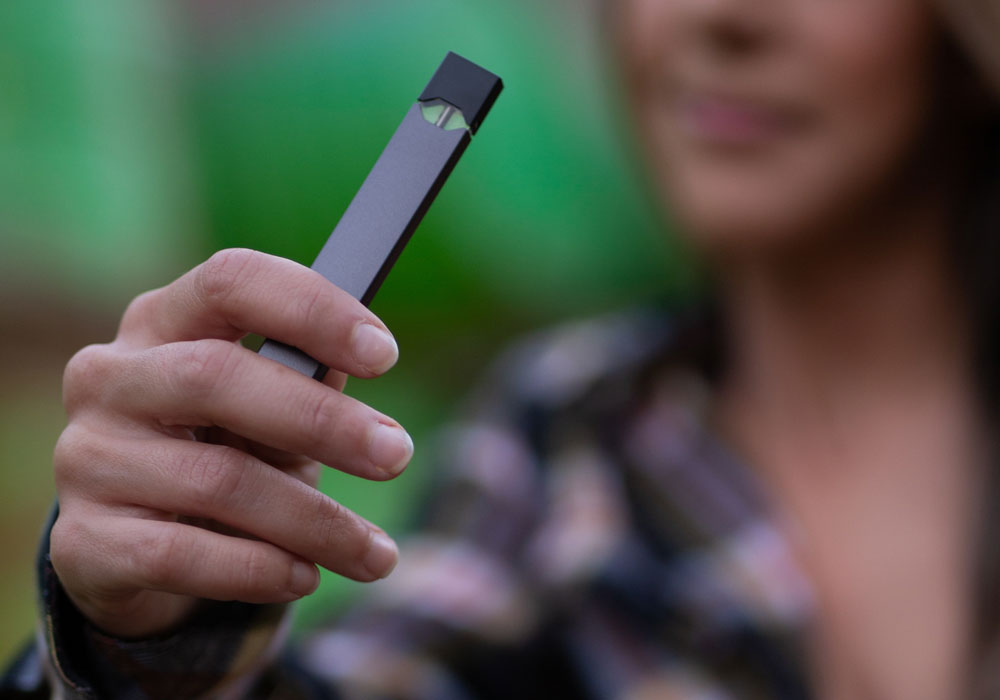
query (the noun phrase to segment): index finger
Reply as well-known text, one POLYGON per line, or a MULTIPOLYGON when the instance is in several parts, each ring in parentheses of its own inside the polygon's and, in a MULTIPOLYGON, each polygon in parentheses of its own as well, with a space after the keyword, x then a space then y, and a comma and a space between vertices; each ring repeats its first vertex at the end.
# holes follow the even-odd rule
POLYGON ((386 326, 360 302, 312 270, 287 259, 245 249, 222 250, 171 284, 138 297, 127 309, 119 330, 119 341, 142 348, 174 342, 211 338, 235 341, 247 333, 257 333, 301 349, 325 365, 359 377, 375 376, 389 369, 398 359, 398 347, 386 326))

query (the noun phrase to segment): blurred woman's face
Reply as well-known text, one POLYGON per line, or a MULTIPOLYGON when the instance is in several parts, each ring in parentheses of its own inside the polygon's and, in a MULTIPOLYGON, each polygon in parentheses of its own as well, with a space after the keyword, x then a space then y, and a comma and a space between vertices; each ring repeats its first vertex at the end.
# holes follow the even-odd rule
POLYGON ((884 195, 899 181, 927 126, 932 101, 938 41, 935 18, 922 0, 623 0, 620 28, 625 65, 644 149, 660 189, 670 203, 670 209, 697 244, 710 250, 781 244, 827 225, 884 195))

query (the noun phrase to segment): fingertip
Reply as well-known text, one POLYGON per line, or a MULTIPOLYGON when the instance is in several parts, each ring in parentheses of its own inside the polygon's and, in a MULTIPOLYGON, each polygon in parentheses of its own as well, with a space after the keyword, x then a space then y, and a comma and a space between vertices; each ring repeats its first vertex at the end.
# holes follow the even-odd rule
POLYGON ((363 559, 362 564, 375 580, 386 578, 394 569, 398 561, 399 553, 398 546, 388 535, 380 531, 372 531, 369 548, 363 559))
POLYGON ((404 470, 411 460, 414 450, 414 444, 411 437, 403 428, 396 425, 387 425, 383 423, 376 423, 373 428, 369 440, 369 458, 378 471, 388 479, 396 477, 404 470))
POLYGON ((339 392, 343 392, 346 386, 348 375, 342 371, 330 369, 325 375, 322 380, 323 384, 339 392))
POLYGON ((387 371, 397 363, 399 355, 398 346, 394 338, 388 331, 369 322, 361 322, 356 325, 351 336, 351 345, 355 361, 364 369, 374 375, 380 375, 387 371))
POLYGON ((320 581, 320 576, 317 568, 313 564, 302 561, 293 562, 290 587, 291 592, 298 598, 312 594, 318 588, 320 581))

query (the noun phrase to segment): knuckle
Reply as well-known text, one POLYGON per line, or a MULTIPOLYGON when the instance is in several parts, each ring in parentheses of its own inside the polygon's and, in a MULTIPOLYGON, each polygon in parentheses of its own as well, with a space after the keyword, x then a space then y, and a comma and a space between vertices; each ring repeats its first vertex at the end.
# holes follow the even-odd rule
POLYGON ((161 290, 151 290, 143 293, 134 298, 128 305, 123 315, 121 325, 121 332, 127 332, 133 329, 137 329, 145 323, 149 322, 152 316, 152 307, 155 302, 156 297, 160 294, 161 290))
POLYGON ((220 251, 214 254, 205 262, 197 268, 194 287, 203 300, 210 302, 223 302, 239 287, 244 284, 250 270, 258 263, 263 254, 247 249, 234 248, 220 251))
POLYGON ((348 519, 345 508, 341 505, 321 492, 315 491, 312 497, 314 502, 312 509, 313 513, 311 520, 314 524, 315 530, 318 534, 321 548, 326 549, 333 545, 342 544, 347 530, 346 523, 348 519))
POLYGON ((80 481, 81 472, 87 472, 91 466, 102 463, 104 455, 99 443, 91 437, 89 432, 71 423, 63 431, 58 438, 53 451, 53 472, 56 484, 60 489, 80 481))
POLYGON ((310 284, 302 293, 298 302, 297 317, 304 326, 317 326, 329 320, 334 314, 333 304, 329 294, 322 284, 310 284))
POLYGON ((246 598, 252 597, 263 588, 277 588, 275 584, 268 583, 278 579, 275 574, 277 568, 265 549, 259 545, 248 548, 241 564, 235 584, 241 597, 246 598))
POLYGON ((92 538, 88 536, 83 524, 80 520, 71 518, 64 510, 59 515, 52 527, 50 535, 50 556, 53 566, 62 577, 70 575, 78 569, 80 562, 89 559, 89 550, 92 544, 92 538))
POLYGON ((66 410, 71 413, 79 406, 97 395, 100 387, 104 386, 110 375, 111 365, 108 346, 103 344, 91 344, 75 353, 66 365, 63 376, 63 399, 66 410))
POLYGON ((206 513, 211 513, 229 503, 241 492, 245 471, 241 465, 235 463, 232 453, 227 448, 206 447, 201 449, 190 465, 190 477, 193 488, 194 506, 206 513))
POLYGON ((179 343, 176 347, 177 356, 173 359, 180 390, 193 398, 205 398, 212 394, 220 384, 224 382, 234 360, 237 346, 233 343, 219 340, 202 340, 185 343, 179 343))
POLYGON ((134 556, 136 560, 135 570, 146 585, 151 588, 168 588, 178 581, 182 581, 189 576, 191 561, 190 551, 178 529, 171 527, 162 527, 139 539, 135 544, 134 556))
POLYGON ((335 431, 341 419, 342 410, 338 400, 340 395, 330 392, 318 392, 315 398, 305 403, 304 425, 307 432, 307 440, 312 447, 320 447, 328 443, 330 437, 335 431))

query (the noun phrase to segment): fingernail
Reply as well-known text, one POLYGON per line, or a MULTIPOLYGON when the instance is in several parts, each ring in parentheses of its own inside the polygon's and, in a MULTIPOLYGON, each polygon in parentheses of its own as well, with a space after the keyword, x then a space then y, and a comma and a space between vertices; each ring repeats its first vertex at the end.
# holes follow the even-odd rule
POLYGON ((398 475, 404 469, 411 459, 414 448, 412 440, 405 430, 399 427, 376 423, 371 436, 369 447, 369 455, 372 462, 378 470, 391 477, 398 475))
POLYGON ((382 579, 389 575, 395 567, 398 560, 398 548, 393 540, 383 533, 373 531, 370 547, 362 562, 365 568, 377 579, 382 579))
POLYGON ((294 562, 292 569, 291 591, 300 597, 308 595, 315 591, 319 584, 320 578, 315 566, 302 562, 294 562))
POLYGON ((391 334, 369 323, 363 323, 357 325, 353 333, 353 350, 356 361, 365 368, 373 373, 380 374, 388 370, 397 362, 399 354, 397 345, 391 334))

